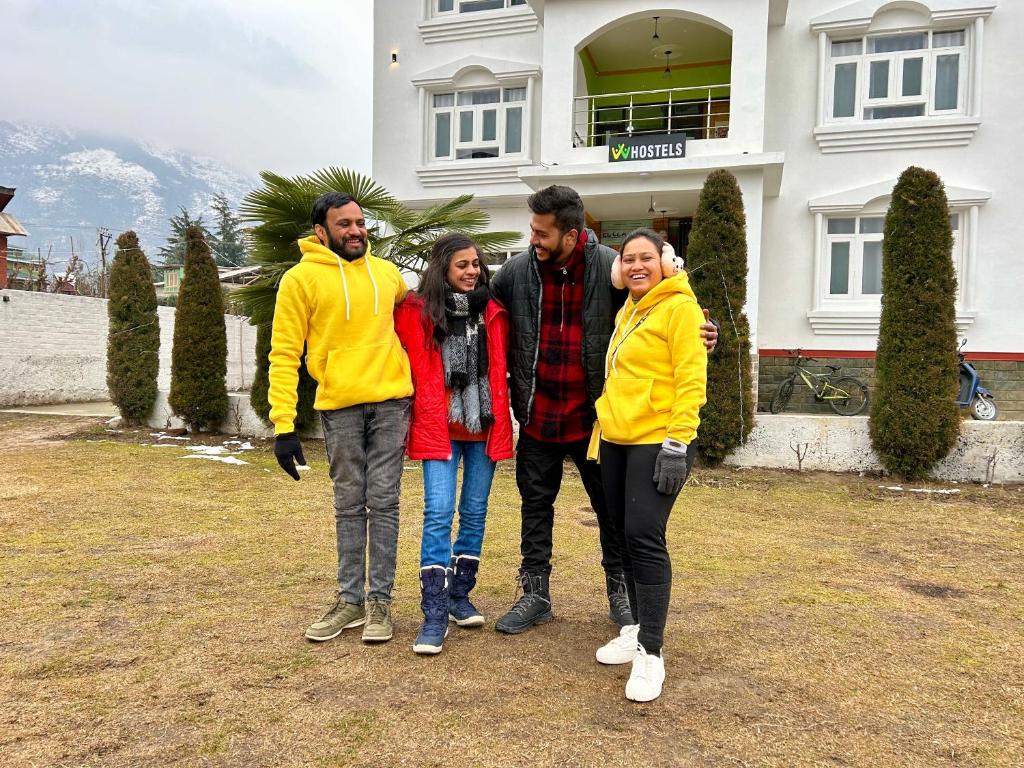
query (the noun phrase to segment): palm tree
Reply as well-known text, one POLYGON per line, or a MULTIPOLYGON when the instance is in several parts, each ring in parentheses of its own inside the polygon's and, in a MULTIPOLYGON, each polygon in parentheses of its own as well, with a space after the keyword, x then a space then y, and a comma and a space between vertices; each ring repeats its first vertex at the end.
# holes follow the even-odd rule
POLYGON ((404 271, 421 273, 434 240, 447 231, 462 231, 474 238, 485 255, 507 249, 520 239, 518 232, 488 232, 489 215, 470 206, 472 195, 460 195, 446 202, 418 211, 408 208, 370 178, 351 170, 329 167, 309 175, 286 178, 270 172, 261 173, 263 187, 246 195, 239 210, 242 219, 255 225, 249 231, 250 261, 261 266, 261 276, 256 282, 235 292, 231 297, 256 325, 269 322, 272 317, 277 288, 283 274, 301 259, 297 241, 311 234, 310 212, 317 197, 324 192, 335 191, 350 195, 359 202, 368 220, 369 239, 374 255, 391 261, 404 271))
MULTIPOLYGON (((312 234, 310 215, 314 200, 324 192, 335 191, 350 195, 360 204, 367 219, 369 239, 374 255, 392 261, 402 270, 421 273, 434 240, 449 230, 461 231, 473 237, 485 255, 511 247, 521 238, 518 232, 486 232, 489 215, 470 206, 472 195, 462 195, 418 212, 408 208, 372 179, 350 170, 329 167, 309 175, 286 178, 270 172, 261 173, 263 187, 247 194, 240 208, 240 218, 255 225, 247 231, 250 262, 262 267, 258 281, 231 294, 231 303, 255 325, 264 327, 264 335, 272 322, 278 286, 284 273, 301 259, 297 241, 312 234)), ((316 386, 302 365, 300 375, 296 428, 303 430, 316 422, 312 406, 316 386)), ((251 398, 254 410, 266 420, 269 409, 266 386, 253 387, 251 398)), ((265 382, 268 365, 268 348, 262 348, 257 354, 256 375, 257 382, 265 382)))

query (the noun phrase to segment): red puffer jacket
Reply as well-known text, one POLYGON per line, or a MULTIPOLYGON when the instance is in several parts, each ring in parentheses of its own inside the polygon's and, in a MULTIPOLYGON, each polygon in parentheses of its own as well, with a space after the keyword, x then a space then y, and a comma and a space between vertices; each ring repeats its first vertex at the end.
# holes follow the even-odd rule
MULTIPOLYGON (((409 458, 417 460, 446 460, 452 457, 448 426, 448 407, 441 352, 432 339, 433 323, 422 313, 423 301, 417 294, 410 293, 403 303, 396 308, 394 318, 395 330, 409 357, 414 388, 411 419, 407 448, 409 458)), ((488 375, 495 420, 487 432, 486 453, 494 462, 513 457, 512 432, 507 376, 508 314, 501 304, 492 299, 486 307, 484 317, 489 362, 488 375)))

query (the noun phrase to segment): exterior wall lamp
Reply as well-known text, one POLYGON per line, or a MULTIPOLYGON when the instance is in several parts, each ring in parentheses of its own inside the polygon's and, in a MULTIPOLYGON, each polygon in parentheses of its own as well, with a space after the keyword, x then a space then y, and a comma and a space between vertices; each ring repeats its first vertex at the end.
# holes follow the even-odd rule
POLYGON ((392 51, 391 54, 391 63, 393 64, 397 64, 398 62, 398 52, 396 51, 392 51))

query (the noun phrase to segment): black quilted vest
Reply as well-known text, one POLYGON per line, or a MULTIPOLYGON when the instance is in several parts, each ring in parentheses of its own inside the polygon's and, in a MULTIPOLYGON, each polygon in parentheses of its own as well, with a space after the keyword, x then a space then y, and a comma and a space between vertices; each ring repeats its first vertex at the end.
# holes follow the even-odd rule
MULTIPOLYGON (((541 281, 532 245, 529 249, 509 259, 498 271, 491 282, 491 292, 508 310, 511 323, 511 336, 509 346, 509 366, 512 408, 517 420, 521 425, 529 423, 535 383, 535 363, 538 351, 540 315, 541 281)), ((588 230, 585 248, 583 342, 583 359, 588 399, 592 406, 601 393, 604 382, 604 361, 607 348, 614 326, 614 316, 625 300, 626 293, 613 288, 610 281, 610 269, 617 252, 598 243, 594 231, 588 230)))

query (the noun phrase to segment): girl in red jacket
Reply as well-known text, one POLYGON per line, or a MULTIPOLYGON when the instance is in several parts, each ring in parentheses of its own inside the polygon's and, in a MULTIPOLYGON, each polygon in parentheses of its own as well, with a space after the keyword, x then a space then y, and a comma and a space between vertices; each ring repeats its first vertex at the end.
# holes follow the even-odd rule
POLYGON ((467 598, 476 583, 490 489, 496 462, 513 456, 511 419, 506 378, 508 321, 506 310, 489 296, 488 272, 473 241, 462 233, 449 233, 436 240, 420 286, 395 312, 395 329, 409 356, 414 390, 407 456, 423 461, 424 491, 424 523, 421 548, 421 606, 425 617, 412 649, 421 654, 439 654, 448 629, 449 618, 464 627, 483 625, 484 617, 467 598), (463 480, 459 503, 459 523, 456 541, 452 545, 452 523, 455 510, 457 475, 460 458, 463 464, 463 480))

